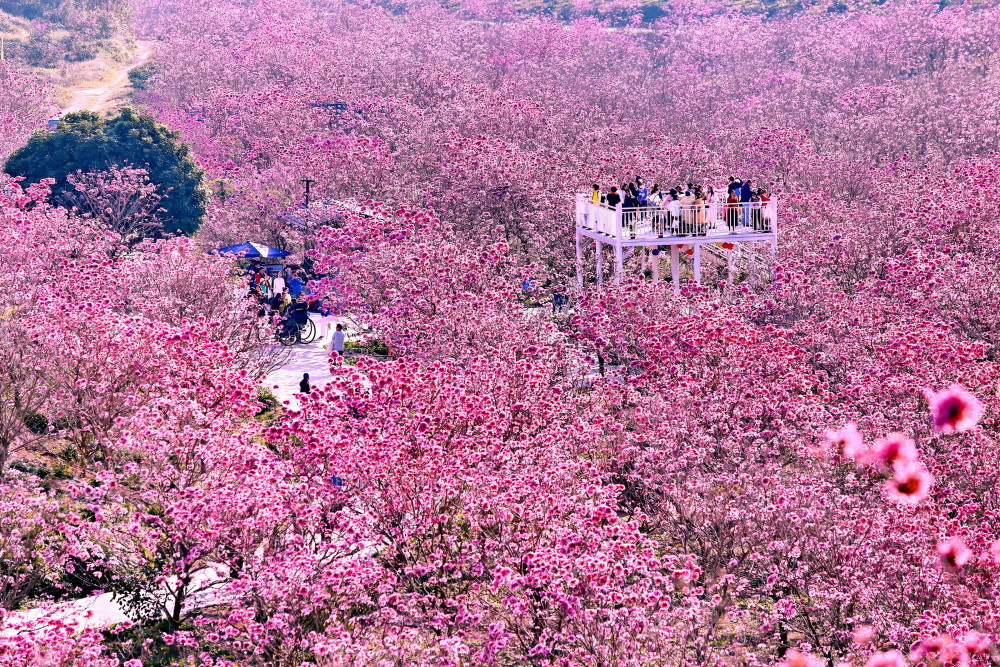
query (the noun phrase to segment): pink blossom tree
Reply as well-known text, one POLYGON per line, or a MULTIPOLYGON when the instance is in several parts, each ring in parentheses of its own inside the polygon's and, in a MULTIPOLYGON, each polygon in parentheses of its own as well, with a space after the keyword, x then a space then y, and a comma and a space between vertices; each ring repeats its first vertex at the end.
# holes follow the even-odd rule
POLYGON ((161 196, 157 191, 156 185, 151 183, 145 170, 113 165, 108 171, 86 174, 79 172, 66 177, 75 190, 70 203, 80 214, 94 218, 111 232, 123 247, 129 247, 154 234, 162 228, 162 222, 158 217, 161 196))

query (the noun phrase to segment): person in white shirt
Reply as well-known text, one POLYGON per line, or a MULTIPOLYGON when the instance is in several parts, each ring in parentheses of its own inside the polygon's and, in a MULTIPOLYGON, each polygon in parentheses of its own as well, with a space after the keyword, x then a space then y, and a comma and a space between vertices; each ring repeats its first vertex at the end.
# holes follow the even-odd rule
POLYGON ((678 233, 681 221, 681 203, 675 193, 671 198, 667 205, 668 213, 669 211, 671 233, 674 234, 678 233))
POLYGON ((663 237, 664 215, 663 207, 664 203, 664 195, 660 190, 658 184, 654 184, 649 196, 647 204, 651 211, 652 228, 657 231, 659 236, 663 237))
POLYGON ((338 353, 342 356, 344 352, 344 347, 346 336, 342 325, 338 323, 336 326, 332 341, 330 347, 330 353, 333 354, 334 352, 338 353))

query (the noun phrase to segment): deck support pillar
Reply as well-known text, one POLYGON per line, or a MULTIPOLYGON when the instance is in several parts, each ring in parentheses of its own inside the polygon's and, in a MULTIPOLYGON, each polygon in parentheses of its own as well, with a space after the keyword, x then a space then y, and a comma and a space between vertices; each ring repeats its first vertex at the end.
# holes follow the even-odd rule
POLYGON ((603 286, 604 268, 604 262, 602 242, 598 239, 595 239, 596 259, 596 280, 598 287, 603 286))
POLYGON ((621 244, 616 242, 615 247, 615 284, 619 284, 622 282, 623 266, 623 250, 621 244))
POLYGON ((680 291, 679 280, 680 280, 679 261, 679 249, 678 245, 671 245, 671 258, 670 262, 671 270, 671 275, 673 286, 673 290, 675 294, 679 295, 680 291))
POLYGON ((694 280, 696 284, 701 285, 701 244, 694 244, 693 250, 694 264, 694 280))
POLYGON ((650 257, 652 265, 652 280, 654 284, 659 282, 660 278, 660 258, 658 249, 655 248, 650 250, 650 257))
POLYGON ((777 240, 776 235, 771 242, 771 277, 772 281, 777 281, 776 261, 778 249, 777 244, 777 240))

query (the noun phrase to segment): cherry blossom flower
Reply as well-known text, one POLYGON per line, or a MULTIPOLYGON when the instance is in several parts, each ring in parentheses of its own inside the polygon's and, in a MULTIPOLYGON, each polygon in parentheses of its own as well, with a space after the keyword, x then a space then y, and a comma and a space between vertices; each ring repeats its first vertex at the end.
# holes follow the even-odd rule
POLYGON ((827 431, 826 438, 829 443, 833 454, 837 456, 861 462, 865 461, 866 453, 861 436, 853 422, 849 422, 840 429, 827 431))
POLYGON ((865 625, 860 625, 855 628, 852 637, 853 643, 858 646, 863 646, 869 643, 874 638, 874 630, 871 626, 865 625))
POLYGON ((936 392, 925 390, 925 396, 928 402, 935 431, 943 434, 947 434, 966 431, 974 427, 982 417, 983 411, 983 406, 979 399, 969 392, 957 385, 952 385, 946 389, 936 392))
POLYGON ((973 631, 969 631, 959 639, 969 654, 975 655, 986 654, 990 652, 992 645, 991 640, 985 635, 979 632, 973 631))
POLYGON ((790 649, 786 652, 784 660, 781 664, 781 667, 822 667, 826 664, 824 660, 818 657, 800 651, 796 649, 790 649))
POLYGON ((889 498, 897 503, 911 505, 920 503, 928 496, 934 479, 922 463, 914 461, 903 461, 894 466, 892 476, 886 483, 885 487, 889 498))
POLYGON ((873 448, 874 459, 887 469, 898 463, 917 460, 918 454, 913 440, 905 435, 897 432, 888 435, 876 441, 873 448))
POLYGON ((956 535, 943 541, 937 545, 937 551, 942 566, 949 571, 956 572, 960 571, 965 564, 969 562, 973 554, 962 539, 956 535))
POLYGON ((897 650, 876 653, 869 657, 866 663, 866 667, 906 667, 906 663, 903 654, 897 650))

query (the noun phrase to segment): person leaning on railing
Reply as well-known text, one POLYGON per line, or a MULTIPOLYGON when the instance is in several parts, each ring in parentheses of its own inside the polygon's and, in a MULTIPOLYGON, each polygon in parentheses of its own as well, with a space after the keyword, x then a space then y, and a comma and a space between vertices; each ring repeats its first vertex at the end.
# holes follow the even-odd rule
POLYGON ((658 184, 654 184, 648 199, 648 205, 652 212, 652 224, 653 228, 661 238, 663 236, 664 216, 664 195, 660 190, 658 184))
POLYGON ((741 217, 741 222, 743 226, 752 226, 751 215, 751 205, 753 194, 753 190, 751 186, 751 182, 749 179, 744 181, 739 193, 740 197, 741 217))
POLYGON ((678 191, 672 188, 669 193, 669 199, 667 206, 669 216, 671 232, 675 234, 679 232, 681 225, 681 204, 678 191))
POLYGON ((695 227, 694 234, 701 236, 706 235, 706 202, 700 188, 696 188, 695 193, 694 211, 695 227))
POLYGON ((724 205, 724 212, 726 223, 730 233, 735 233, 739 223, 739 197, 736 190, 731 189, 724 205))
POLYGON ((763 188, 759 190, 760 205, 762 210, 762 227, 763 227, 762 231, 769 232, 771 231, 771 212, 770 203, 771 199, 767 190, 763 188))
POLYGON ((613 209, 616 208, 619 203, 621 203, 622 199, 618 192, 618 187, 611 187, 609 192, 606 197, 606 202, 607 206, 613 209))
POLYGON ((634 224, 635 216, 635 209, 639 206, 634 183, 623 184, 624 197, 623 202, 623 225, 630 226, 634 224))
POLYGON ((680 204, 682 221, 681 220, 680 236, 689 235, 695 232, 695 226, 694 207, 696 200, 692 191, 688 189, 684 193, 679 200, 680 204))

